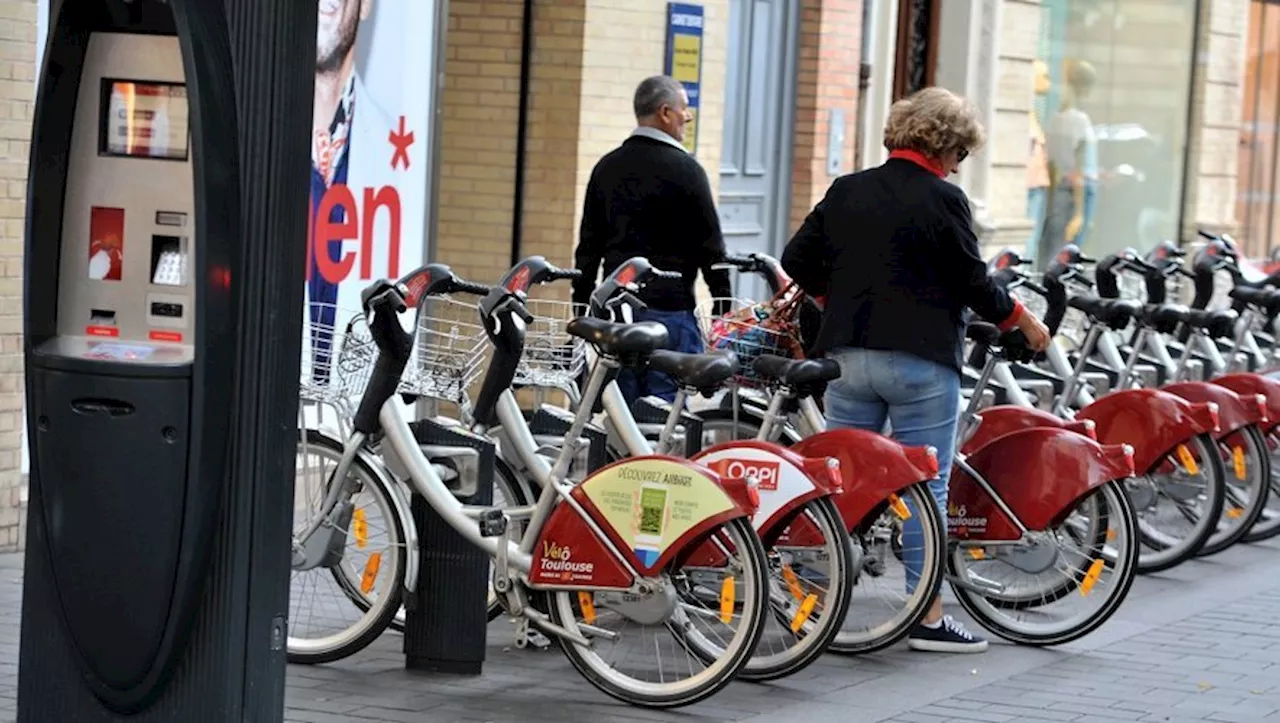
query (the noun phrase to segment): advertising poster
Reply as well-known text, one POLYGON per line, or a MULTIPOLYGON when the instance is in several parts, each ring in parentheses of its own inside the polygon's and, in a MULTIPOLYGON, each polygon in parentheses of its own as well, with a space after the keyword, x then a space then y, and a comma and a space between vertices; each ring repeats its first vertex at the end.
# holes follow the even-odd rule
POLYGON ((302 374, 314 383, 324 385, 333 372, 335 343, 360 307, 360 293, 373 279, 401 277, 424 262, 427 239, 431 169, 430 148, 434 79, 437 3, 433 0, 319 0, 310 178, 308 243, 303 328, 302 374))

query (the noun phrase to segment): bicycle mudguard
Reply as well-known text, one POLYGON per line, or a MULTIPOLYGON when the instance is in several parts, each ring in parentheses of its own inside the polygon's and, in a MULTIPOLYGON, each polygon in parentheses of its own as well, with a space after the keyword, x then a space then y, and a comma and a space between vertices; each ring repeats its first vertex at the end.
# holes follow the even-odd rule
POLYGON ((1219 431, 1214 437, 1220 440, 1251 424, 1264 425, 1268 416, 1264 399, 1260 400, 1256 395, 1240 394, 1224 386, 1202 381, 1188 381, 1164 385, 1161 389, 1191 402, 1212 402, 1218 405, 1219 431))
POLYGON ((826 544, 822 536, 805 518, 792 523, 796 515, 806 503, 821 497, 841 494, 843 485, 839 462, 831 457, 804 457, 775 443, 751 440, 718 444, 703 450, 690 459, 705 465, 723 477, 744 479, 754 478, 760 503, 753 519, 753 524, 766 547, 772 546, 786 532, 786 544, 790 546, 818 546, 826 544))
POLYGON ((1263 430, 1269 432, 1280 424, 1280 380, 1267 376, 1254 373, 1243 372, 1227 374, 1210 380, 1210 384, 1215 384, 1225 387, 1242 395, 1247 394, 1259 394, 1264 397, 1267 411, 1267 421, 1262 426, 1263 430))
POLYGON ((1008 404, 988 407, 978 413, 982 420, 975 433, 965 442, 960 451, 966 455, 972 454, 993 440, 1011 432, 1023 429, 1042 427, 1065 429, 1096 439, 1095 423, 1090 420, 1066 420, 1039 409, 1008 404))
POLYGON ((931 447, 905 446, 883 435, 856 429, 839 429, 822 432, 791 446, 791 450, 805 457, 820 458, 833 457, 838 461, 843 483, 843 493, 833 499, 849 531, 855 531, 866 517, 893 495, 912 485, 937 478, 938 472, 937 452, 931 447))
POLYGON ((1193 403, 1166 391, 1149 389, 1129 389, 1117 391, 1102 397, 1079 412, 1076 418, 1093 420, 1096 425, 1097 440, 1103 444, 1130 444, 1134 449, 1134 464, 1139 473, 1146 473, 1172 450, 1199 434, 1217 435, 1219 425, 1215 403, 1193 403))
MULTIPOLYGON (((1121 444, 1101 444, 1081 434, 1063 428, 1035 427, 1011 432, 993 440, 964 460, 968 467, 980 474, 1020 522, 1030 531, 1044 531, 1056 525, 1090 491, 1107 482, 1134 476, 1133 447, 1121 444)), ((1021 539, 1021 531, 965 468, 966 464, 955 464, 950 477, 948 499, 948 534, 961 540, 1011 541, 1021 539)))
POLYGON ((699 463, 667 456, 655 455, 627 458, 605 466, 571 489, 570 494, 591 519, 589 524, 572 505, 563 502, 556 507, 539 536, 528 581, 534 588, 630 588, 633 577, 591 527, 596 526, 641 576, 653 576, 671 560, 699 546, 710 531, 732 519, 753 516, 757 507, 753 492, 742 479, 725 479, 699 463))

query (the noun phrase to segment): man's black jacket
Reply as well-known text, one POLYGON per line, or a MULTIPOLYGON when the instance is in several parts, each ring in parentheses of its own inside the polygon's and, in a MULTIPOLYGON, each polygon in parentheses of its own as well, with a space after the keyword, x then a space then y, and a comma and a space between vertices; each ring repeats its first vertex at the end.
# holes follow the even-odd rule
POLYGON ((600 160, 593 170, 586 191, 575 264, 584 275, 574 283, 573 301, 586 304, 597 283, 601 265, 606 276, 631 257, 644 256, 658 269, 682 272, 683 280, 652 281, 640 296, 652 309, 666 311, 692 310, 695 306, 694 284, 700 269, 714 298, 731 296, 728 271, 710 269, 711 265, 724 257, 725 246, 707 175, 698 162, 678 145, 647 137, 634 135, 600 160))

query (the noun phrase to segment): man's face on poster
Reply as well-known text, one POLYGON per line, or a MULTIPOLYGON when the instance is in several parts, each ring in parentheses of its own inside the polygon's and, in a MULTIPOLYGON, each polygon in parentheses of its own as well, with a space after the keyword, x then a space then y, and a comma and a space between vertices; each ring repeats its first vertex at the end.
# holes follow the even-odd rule
POLYGON ((318 0, 317 59, 317 73, 331 72, 339 68, 354 49, 360 22, 368 16, 373 0, 318 0))

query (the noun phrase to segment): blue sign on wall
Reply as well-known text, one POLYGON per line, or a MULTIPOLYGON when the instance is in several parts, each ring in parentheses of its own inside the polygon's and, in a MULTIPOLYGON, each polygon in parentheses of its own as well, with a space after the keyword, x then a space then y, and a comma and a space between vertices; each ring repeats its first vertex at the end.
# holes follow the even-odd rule
POLYGON ((700 95, 701 56, 703 45, 704 8, 700 5, 673 2, 668 4, 666 50, 665 54, 664 73, 683 84, 689 99, 689 108, 692 119, 685 129, 684 145, 691 154, 696 151, 700 95))

